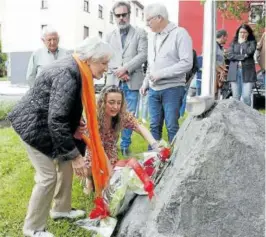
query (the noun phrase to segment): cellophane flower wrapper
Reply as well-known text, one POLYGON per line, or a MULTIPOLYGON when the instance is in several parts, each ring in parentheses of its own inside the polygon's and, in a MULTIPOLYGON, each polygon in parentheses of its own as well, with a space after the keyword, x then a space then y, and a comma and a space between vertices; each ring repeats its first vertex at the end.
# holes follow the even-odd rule
MULTIPOLYGON (((125 212, 128 208, 130 201, 137 195, 145 195, 149 194, 144 190, 144 185, 136 173, 133 169, 127 166, 121 167, 115 166, 113 174, 110 180, 108 186, 104 189, 102 197, 109 209, 110 217, 106 217, 105 219, 92 219, 88 218, 80 221, 79 225, 88 230, 95 231, 94 237, 110 237, 114 230, 116 225, 117 221, 115 217, 120 214, 125 212)), ((155 181, 157 177, 160 173, 170 155, 170 150, 164 150, 167 152, 160 153, 164 148, 160 144, 161 148, 147 152, 142 153, 135 156, 133 156, 139 158, 138 162, 146 172, 151 179, 151 180, 155 181)), ((167 147, 165 142, 162 141, 164 147, 167 147)))
MULTIPOLYGON (((144 189, 144 185, 135 172, 132 168, 126 166, 124 167, 115 167, 113 175, 110 180, 107 188, 103 192, 103 197, 105 201, 109 207, 110 214, 112 217, 116 217, 119 214, 123 213, 128 207, 129 202, 133 199, 136 194, 141 195, 147 195, 147 193, 144 189)), ((160 172, 163 167, 165 162, 161 158, 160 152, 164 149, 168 149, 167 144, 163 139, 159 143, 160 149, 153 150, 136 155, 140 164, 153 181, 155 181, 157 176, 160 172)))
POLYGON ((76 224, 85 229, 92 232, 92 236, 95 237, 111 237, 112 234, 115 228, 117 223, 117 218, 107 217, 104 219, 92 219, 88 218, 77 221, 76 224))
POLYGON ((130 168, 128 167, 115 167, 114 172, 111 178, 107 187, 103 192, 103 196, 104 200, 109 207, 110 215, 110 216, 115 217, 119 214, 120 209, 123 205, 123 202, 125 198, 128 187, 128 183, 130 176, 130 168))

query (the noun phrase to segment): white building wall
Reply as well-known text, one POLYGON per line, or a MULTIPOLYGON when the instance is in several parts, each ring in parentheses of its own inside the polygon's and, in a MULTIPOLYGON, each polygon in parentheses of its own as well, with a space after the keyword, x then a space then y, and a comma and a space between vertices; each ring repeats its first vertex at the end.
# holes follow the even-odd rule
POLYGON ((1 24, 3 20, 4 8, 5 7, 4 4, 5 3, 4 0, 0 0, 0 24, 1 24))
POLYGON ((2 37, 1 38, 2 34, 2 25, 4 10, 4 0, 0 0, 0 41, 2 37))
MULTIPOLYGON (((0 10, 0 22, 3 22, 2 27, 3 49, 4 52, 30 52, 42 47, 43 44, 41 40, 41 25, 52 25, 58 32, 60 36, 60 46, 69 49, 74 49, 76 45, 82 41, 84 37, 84 26, 89 27, 89 36, 98 36, 99 31, 103 32, 103 37, 115 27, 115 18, 113 18, 113 24, 110 23, 110 13, 115 0, 89 0, 89 13, 84 11, 84 0, 48 0, 48 9, 41 9, 41 0, 0 0, 0 3, 6 6, 3 14, 0 10), (103 6, 103 19, 98 18, 98 13, 99 5, 103 6)), ((145 22, 142 18, 142 14, 143 10, 131 2, 132 11, 131 18, 132 25, 142 27, 144 28, 145 22), (136 7, 140 10, 137 18, 136 14, 136 7)), ((0 5, 0 9, 4 9, 2 5, 0 5)))
POLYGON ((39 29, 40 16, 39 11, 40 7, 38 1, 26 0, 21 1, 13 0, 5 0, 5 8, 2 32, 3 47, 3 51, 7 52, 16 51, 20 52, 23 51, 27 51, 36 48, 38 44, 38 40, 37 39, 40 35, 40 31, 36 32, 37 28, 39 29))
MULTIPOLYGON (((76 36, 78 32, 77 23, 79 13, 78 2, 80 1, 74 0, 50 0, 48 4, 48 9, 44 10, 41 10, 43 17, 41 20, 41 23, 39 23, 39 28, 41 31, 40 25, 50 25, 54 27, 58 31, 60 38, 60 46, 69 49, 73 49, 76 43, 76 36)), ((42 41, 41 44, 42 46, 42 41)))
POLYGON ((84 37, 83 27, 85 26, 89 27, 89 36, 98 36, 98 31, 104 32, 106 27, 105 23, 107 20, 107 10, 105 5, 104 0, 99 0, 97 1, 89 1, 90 3, 90 12, 88 13, 83 10, 83 1, 80 1, 80 10, 78 16, 78 20, 77 24, 78 30, 77 41, 82 41, 84 37), (103 8, 103 18, 99 18, 98 15, 99 6, 100 4, 103 8))
POLYGON ((142 14, 144 14, 144 9, 141 9, 138 5, 134 4, 131 1, 131 23, 133 26, 137 26, 143 28, 145 28, 145 18, 142 18, 142 14), (138 11, 138 15, 137 13, 138 11))

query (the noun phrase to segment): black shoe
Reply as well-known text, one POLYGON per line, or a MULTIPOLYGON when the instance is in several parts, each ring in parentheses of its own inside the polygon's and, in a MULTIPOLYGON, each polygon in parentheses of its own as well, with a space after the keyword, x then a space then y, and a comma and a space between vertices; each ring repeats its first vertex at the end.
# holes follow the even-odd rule
POLYGON ((127 148, 121 148, 121 150, 122 156, 126 157, 130 155, 129 149, 127 148))

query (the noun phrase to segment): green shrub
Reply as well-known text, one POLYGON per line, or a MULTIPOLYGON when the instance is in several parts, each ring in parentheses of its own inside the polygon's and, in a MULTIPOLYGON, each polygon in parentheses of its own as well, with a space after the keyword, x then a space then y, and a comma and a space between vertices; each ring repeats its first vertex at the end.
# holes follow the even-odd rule
POLYGON ((5 120, 7 118, 7 114, 11 111, 16 103, 15 101, 0 101, 0 121, 3 120, 5 120))
POLYGON ((6 77, 0 77, 0 81, 8 81, 8 78, 6 77))

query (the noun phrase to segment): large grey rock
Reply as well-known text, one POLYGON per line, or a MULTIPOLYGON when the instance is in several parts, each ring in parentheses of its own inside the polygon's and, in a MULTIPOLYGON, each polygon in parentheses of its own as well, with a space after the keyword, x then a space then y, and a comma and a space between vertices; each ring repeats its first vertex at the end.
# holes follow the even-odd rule
POLYGON ((172 167, 170 166, 156 189, 156 198, 152 203, 145 197, 138 197, 122 220, 114 236, 121 237, 260 237, 264 236, 264 216, 265 204, 264 200, 265 190, 265 172, 264 139, 265 135, 264 116, 240 102, 233 100, 223 100, 211 112, 200 118, 188 118, 183 124, 178 133, 173 155, 175 159, 172 167))

